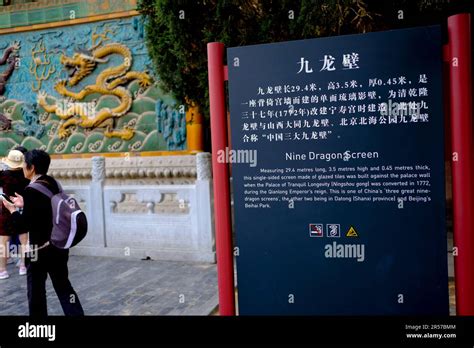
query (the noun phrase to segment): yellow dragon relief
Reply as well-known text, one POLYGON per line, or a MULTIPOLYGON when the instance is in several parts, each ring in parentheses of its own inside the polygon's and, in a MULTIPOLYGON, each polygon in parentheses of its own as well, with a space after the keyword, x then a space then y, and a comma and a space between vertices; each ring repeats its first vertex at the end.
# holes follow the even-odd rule
POLYGON ((130 109, 133 102, 131 92, 121 85, 137 79, 141 88, 148 88, 152 83, 152 78, 145 72, 129 71, 131 67, 132 57, 130 50, 126 46, 116 43, 111 43, 101 47, 85 50, 77 50, 72 58, 62 55, 59 62, 64 65, 69 73, 68 81, 62 80, 57 83, 54 88, 61 95, 71 100, 80 101, 92 94, 111 95, 119 97, 120 103, 117 107, 90 111, 77 103, 72 103, 65 100, 58 100, 41 91, 38 95, 38 104, 42 106, 46 112, 55 114, 65 122, 61 124, 58 130, 58 134, 61 139, 68 137, 71 133, 71 126, 76 125, 86 129, 95 128, 105 128, 104 135, 108 137, 118 137, 124 140, 130 140, 134 135, 134 129, 128 127, 118 130, 114 129, 114 120, 126 114, 130 109), (98 63, 105 63, 109 60, 104 58, 112 54, 120 54, 124 59, 121 65, 105 69, 98 75, 94 84, 86 86, 78 93, 68 90, 66 86, 74 87, 83 79, 94 71, 98 63), (55 104, 48 104, 46 97, 55 99, 55 104))

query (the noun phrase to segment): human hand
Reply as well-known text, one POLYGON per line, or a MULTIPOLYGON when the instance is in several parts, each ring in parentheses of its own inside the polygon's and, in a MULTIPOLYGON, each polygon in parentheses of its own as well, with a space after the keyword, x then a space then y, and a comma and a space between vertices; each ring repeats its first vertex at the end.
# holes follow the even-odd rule
POLYGON ((15 207, 19 208, 23 208, 24 206, 24 201, 22 196, 15 192, 15 197, 10 196, 10 200, 12 201, 15 207))
POLYGON ((2 202, 5 208, 11 213, 12 213, 17 210, 16 209, 16 208, 14 204, 9 202, 5 199, 2 196, 2 202))

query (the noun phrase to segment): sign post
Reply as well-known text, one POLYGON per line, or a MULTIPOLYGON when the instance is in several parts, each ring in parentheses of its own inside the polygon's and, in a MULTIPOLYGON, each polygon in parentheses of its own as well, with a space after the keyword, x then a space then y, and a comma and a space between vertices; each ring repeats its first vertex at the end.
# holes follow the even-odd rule
POLYGON ((474 160, 472 92, 471 22, 469 14, 458 14, 448 18, 448 35, 450 103, 452 163, 453 201, 454 240, 454 252, 456 292, 457 315, 474 315, 474 187, 473 183, 474 177, 474 160))
POLYGON ((221 316, 230 316, 235 315, 234 282, 231 224, 229 178, 229 167, 227 162, 218 161, 218 154, 224 151, 228 148, 227 126, 227 119, 225 103, 224 83, 225 79, 225 72, 223 64, 224 50, 224 45, 221 43, 208 43, 208 63, 211 133, 214 201, 216 245, 218 277, 219 299, 219 311, 221 316))

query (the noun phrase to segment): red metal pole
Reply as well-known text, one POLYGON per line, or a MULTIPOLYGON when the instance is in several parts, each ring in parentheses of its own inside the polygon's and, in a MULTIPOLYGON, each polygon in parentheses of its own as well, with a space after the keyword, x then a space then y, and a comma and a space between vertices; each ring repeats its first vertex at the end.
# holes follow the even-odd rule
POLYGON ((470 14, 458 14, 448 18, 450 94, 451 140, 453 156, 452 161, 453 195, 454 245, 457 249, 457 254, 454 258, 455 264, 456 300, 457 315, 474 315, 474 188, 473 183, 474 177, 473 126, 472 119, 473 115, 472 102, 471 39, 470 14))
POLYGON ((211 131, 212 153, 214 200, 215 224, 218 279, 219 299, 219 309, 220 315, 227 316, 235 315, 234 278, 232 237, 231 230, 231 226, 229 178, 229 170, 228 163, 218 163, 218 157, 219 151, 225 151, 228 145, 227 126, 227 119, 224 88, 225 74, 223 62, 224 46, 222 43, 213 42, 208 44, 208 65, 211 131))

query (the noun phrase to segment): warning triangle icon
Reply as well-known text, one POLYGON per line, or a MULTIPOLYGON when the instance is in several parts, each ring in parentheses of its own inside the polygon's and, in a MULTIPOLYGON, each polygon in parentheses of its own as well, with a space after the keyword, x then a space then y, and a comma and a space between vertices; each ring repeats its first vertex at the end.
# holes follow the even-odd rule
POLYGON ((346 235, 348 237, 358 237, 358 234, 353 226, 351 226, 346 235))

